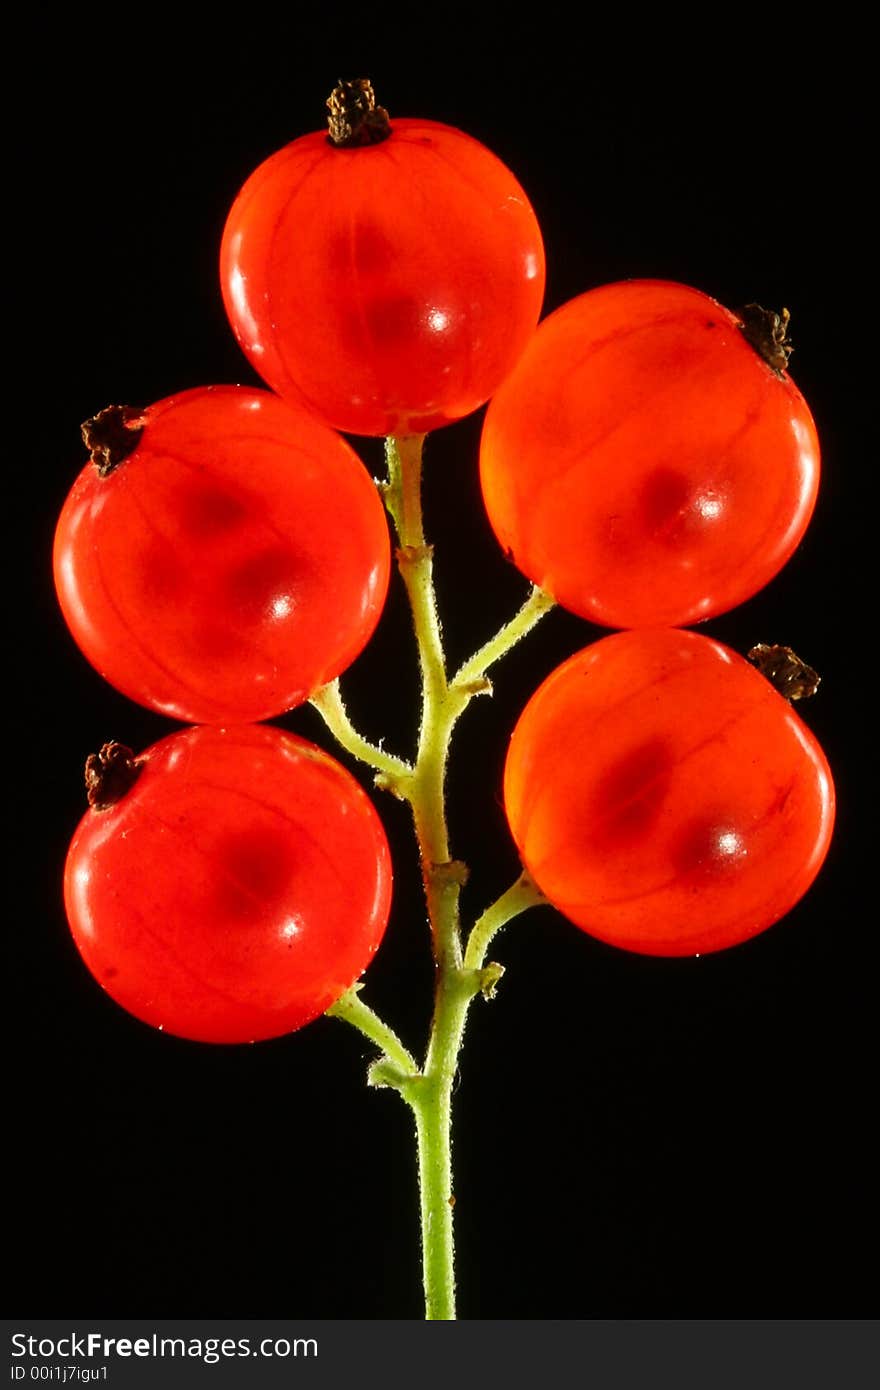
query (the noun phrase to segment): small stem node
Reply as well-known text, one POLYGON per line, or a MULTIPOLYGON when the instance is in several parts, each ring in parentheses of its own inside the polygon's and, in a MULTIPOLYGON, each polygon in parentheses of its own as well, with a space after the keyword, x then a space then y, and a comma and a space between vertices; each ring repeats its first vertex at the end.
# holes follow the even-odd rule
POLYGON ((426 560, 433 559, 434 545, 424 544, 419 545, 400 545, 395 552, 397 561, 399 566, 415 566, 426 560))
POLYGON ((484 999, 491 1000, 497 996, 497 985, 505 972, 505 968, 497 962, 490 961, 479 971, 480 991, 484 999))
POLYGON ((429 864, 429 872, 433 880, 441 890, 451 887, 462 887, 467 883, 470 871, 467 864, 460 860, 452 859, 438 863, 429 864))
POLYGON ((397 1091, 405 1098, 415 1082, 419 1079, 419 1073, 411 1071, 405 1071, 397 1066, 386 1057, 382 1057, 370 1065, 367 1072, 367 1084, 370 1088, 381 1089, 393 1089, 397 1091))
POLYGON ((469 698, 485 694, 491 696, 493 692, 493 684, 485 675, 468 680, 462 681, 457 678, 452 682, 450 689, 461 693, 469 698))
POLYGON ((410 779, 398 776, 393 776, 379 772, 374 776, 373 785, 379 790, 387 792, 400 801, 409 801, 409 787, 410 779))

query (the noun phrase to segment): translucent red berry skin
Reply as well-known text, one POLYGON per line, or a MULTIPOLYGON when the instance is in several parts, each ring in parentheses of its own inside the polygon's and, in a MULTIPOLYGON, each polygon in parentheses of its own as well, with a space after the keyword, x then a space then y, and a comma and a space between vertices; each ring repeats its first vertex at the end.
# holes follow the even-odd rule
POLYGON ((109 810, 87 812, 73 837, 65 868, 65 903, 73 936, 89 970, 118 1004, 141 1020, 182 1038, 219 1043, 245 1042, 284 1035, 317 1017, 357 979, 376 952, 387 922, 391 896, 391 861, 381 822, 365 792, 333 758, 303 740, 269 726, 240 726, 224 729, 201 727, 170 735, 143 753, 135 785, 109 810))
POLYGON ((822 749, 791 707, 749 663, 717 642, 691 632, 659 629, 616 633, 575 654, 548 677, 524 709, 512 736, 504 776, 504 800, 510 828, 526 868, 551 902, 586 933, 619 947, 651 955, 690 955, 718 950, 747 940, 785 915, 808 889, 826 856, 834 820, 834 784, 822 749))
POLYGON ((456 129, 428 120, 393 119, 391 136, 378 144, 351 149, 335 148, 320 131, 299 138, 266 160, 246 182, 229 214, 221 247, 221 283, 228 316, 240 345, 259 374, 280 395, 306 401, 335 428, 363 435, 423 433, 468 415, 489 398, 516 361, 537 324, 544 290, 544 248, 534 212, 514 175, 484 146, 456 129))
POLYGON ((183 722, 218 723, 267 719, 299 704, 350 664, 372 636, 386 596, 391 562, 387 523, 373 482, 347 442, 319 421, 262 390, 212 386, 188 391, 155 404, 144 411, 145 429, 134 451, 103 479, 91 463, 82 470, 65 503, 56 532, 54 559, 56 588, 65 619, 82 652, 108 681, 129 697, 183 722))
POLYGON ((732 608, 763 588, 785 563, 803 535, 814 507, 819 477, 819 444, 810 411, 788 374, 774 370, 744 338, 735 316, 702 292, 670 282, 637 280, 603 286, 567 303, 544 321, 487 411, 481 446, 481 480, 488 515, 499 541, 515 564, 566 608, 600 625, 619 627, 690 624, 732 608))

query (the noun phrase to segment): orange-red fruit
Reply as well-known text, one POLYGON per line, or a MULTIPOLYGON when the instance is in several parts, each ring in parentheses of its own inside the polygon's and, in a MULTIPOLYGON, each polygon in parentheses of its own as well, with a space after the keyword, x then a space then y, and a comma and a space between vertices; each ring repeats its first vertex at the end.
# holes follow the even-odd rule
POLYGON ((366 793, 346 770, 316 746, 271 726, 247 725, 220 729, 205 726, 174 733, 152 746, 137 760, 140 771, 132 787, 108 810, 88 810, 75 832, 65 865, 65 902, 72 934, 89 970, 117 1003, 141 1020, 174 1035, 205 1042, 236 1043, 276 1037, 305 1025, 337 1000, 370 963, 385 930, 391 902, 391 860, 383 827, 366 793))
POLYGON ((269 719, 308 699, 318 687, 340 674, 363 649, 375 629, 386 597, 391 547, 383 507, 368 473, 345 440, 312 415, 266 392, 238 387, 197 388, 156 403, 143 412, 143 431, 134 450, 105 478, 90 463, 82 470, 64 505, 56 531, 54 561, 56 588, 65 619, 81 650, 102 675, 124 694, 176 719, 199 724, 269 719))
POLYGON ((264 380, 281 395, 305 401, 335 428, 362 435, 424 433, 469 414, 489 398, 520 355, 538 320, 544 289, 544 256, 540 229, 525 193, 509 169, 480 143, 456 129, 427 120, 393 119, 391 135, 381 143, 350 149, 333 147, 322 131, 303 136, 268 158, 246 182, 229 214, 221 247, 221 284, 228 316, 241 347, 264 380))
POLYGON ((743 336, 735 316, 702 292, 676 283, 645 280, 605 285, 567 303, 541 324, 518 364, 488 407, 481 447, 481 480, 488 514, 499 541, 517 566, 566 608, 598 624, 614 627, 689 624, 732 608, 762 588, 783 566, 802 536, 814 507, 819 475, 819 446, 810 410, 788 375, 771 367, 743 336))
POLYGON ((621 948, 653 955, 690 955, 717 950, 746 940, 780 919, 808 889, 823 862, 832 832, 835 805, 832 777, 821 748, 791 707, 749 663, 717 642, 686 631, 651 629, 610 635, 570 658, 548 677, 524 709, 512 736, 504 777, 504 801, 511 830, 525 866, 551 903, 587 933, 621 948))

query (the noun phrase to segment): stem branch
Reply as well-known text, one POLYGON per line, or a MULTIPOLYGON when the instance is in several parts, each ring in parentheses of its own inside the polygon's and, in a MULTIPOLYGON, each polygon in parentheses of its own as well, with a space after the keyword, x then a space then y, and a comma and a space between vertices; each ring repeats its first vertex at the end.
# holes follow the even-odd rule
POLYGON ((342 1019, 352 1025, 378 1047, 383 1054, 402 1072, 411 1076, 418 1074, 418 1067, 413 1057, 391 1028, 370 1008, 359 997, 359 985, 354 985, 326 1011, 327 1015, 342 1019))
POLYGON ((555 606, 555 600, 548 594, 534 585, 529 597, 511 620, 507 623, 462 666, 454 678, 453 685, 459 687, 469 684, 484 676, 489 667, 503 656, 525 635, 534 627, 541 618, 555 606))
POLYGON ((333 680, 317 691, 311 698, 310 702, 321 715, 330 731, 343 748, 359 760, 370 766, 385 779, 386 785, 400 794, 412 771, 411 766, 403 760, 386 752, 361 736, 351 723, 342 699, 338 680, 333 680))
POLYGON ((482 969, 489 946, 497 932, 510 921, 528 908, 546 903, 546 898, 524 870, 518 879, 485 910, 475 923, 468 938, 464 961, 465 968, 475 970, 482 969))

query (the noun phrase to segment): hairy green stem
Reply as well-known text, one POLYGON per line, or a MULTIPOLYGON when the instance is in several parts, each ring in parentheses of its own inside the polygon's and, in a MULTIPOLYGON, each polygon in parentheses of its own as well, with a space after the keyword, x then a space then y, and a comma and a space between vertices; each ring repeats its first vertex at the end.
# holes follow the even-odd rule
POLYGON ((469 697, 449 691, 433 579, 433 549, 426 543, 422 521, 421 472, 424 435, 389 438, 386 443, 388 475, 384 498, 398 534, 397 563, 409 597, 422 680, 422 702, 417 757, 407 796, 412 809, 420 853, 423 881, 434 942, 435 958, 441 968, 454 969, 462 963, 457 900, 464 880, 464 867, 451 862, 445 812, 445 775, 451 729, 469 697))
POLYGON ((422 704, 416 757, 412 765, 365 741, 350 723, 335 681, 317 693, 312 702, 343 747, 378 771, 377 782, 410 803, 417 838, 436 969, 433 1019, 424 1065, 420 1071, 399 1039, 351 990, 329 1011, 358 1027, 384 1054, 369 1070, 370 1084, 396 1088, 414 1111, 417 1137, 426 1318, 439 1321, 455 1319, 455 1296, 451 1141, 452 1091, 469 1003, 479 991, 491 997, 502 967, 483 961, 494 934, 514 916, 544 899, 525 873, 480 916, 463 951, 459 905, 460 894, 467 877, 466 865, 451 857, 445 810, 445 779, 451 735, 457 720, 473 696, 492 690, 484 672, 536 624, 554 601, 536 588, 516 615, 462 667, 452 681, 448 680, 433 581, 433 552, 425 538, 422 518, 421 481, 423 435, 387 439, 388 480, 381 489, 398 537, 397 562, 409 598, 421 672, 422 704))
POLYGON ((529 597, 514 617, 506 624, 460 668, 454 679, 454 686, 466 686, 484 676, 489 667, 509 651, 523 636, 527 634, 554 605, 555 601, 549 594, 534 586, 529 597))
POLYGON ((479 971, 483 966, 488 949, 497 932, 511 920, 522 912, 533 906, 545 904, 547 900, 541 891, 524 871, 521 876, 478 918, 470 933, 465 954, 465 968, 479 971))
POLYGON ((418 1074, 419 1069, 417 1063, 392 1029, 379 1018, 359 997, 360 986, 354 985, 326 1011, 327 1015, 343 1019, 353 1025, 380 1049, 384 1055, 401 1073, 411 1076, 418 1074))
POLYGON ((338 680, 333 680, 321 688, 311 698, 310 702, 321 715, 330 731, 343 748, 359 760, 372 767, 384 780, 384 784, 392 789, 402 788, 412 771, 411 766, 402 759, 387 753, 380 747, 371 743, 359 734, 350 721, 341 696, 338 680))

